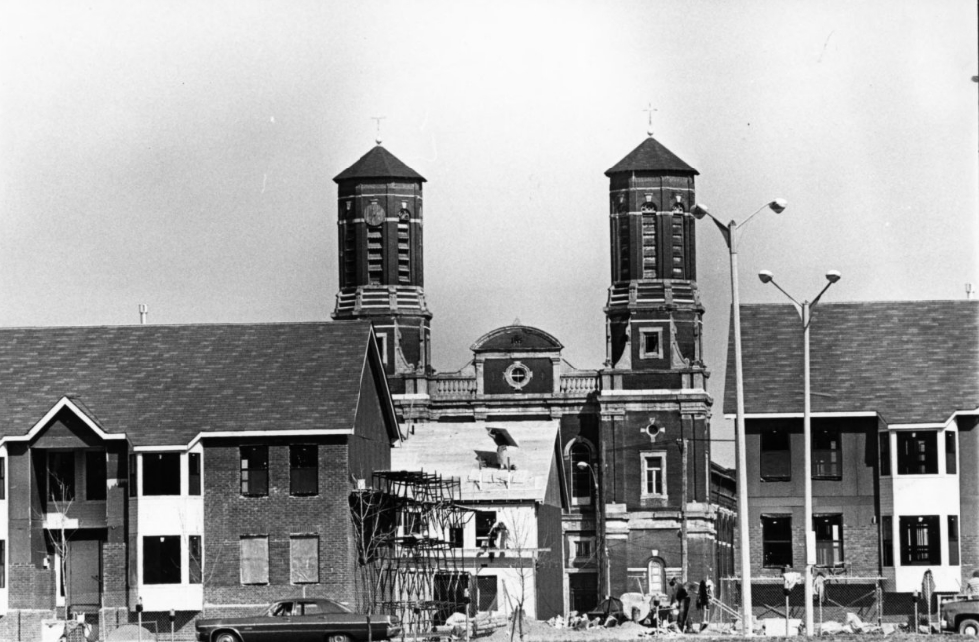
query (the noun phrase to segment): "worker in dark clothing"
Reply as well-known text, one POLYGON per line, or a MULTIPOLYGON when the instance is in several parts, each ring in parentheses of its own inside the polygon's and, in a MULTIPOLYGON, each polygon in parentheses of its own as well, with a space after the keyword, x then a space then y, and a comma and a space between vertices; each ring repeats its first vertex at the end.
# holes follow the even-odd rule
POLYGON ((685 586, 680 582, 678 582, 676 577, 672 577, 669 583, 671 590, 671 606, 677 610, 677 618, 676 622, 679 630, 683 633, 686 629, 686 625, 690 602, 690 596, 685 586))

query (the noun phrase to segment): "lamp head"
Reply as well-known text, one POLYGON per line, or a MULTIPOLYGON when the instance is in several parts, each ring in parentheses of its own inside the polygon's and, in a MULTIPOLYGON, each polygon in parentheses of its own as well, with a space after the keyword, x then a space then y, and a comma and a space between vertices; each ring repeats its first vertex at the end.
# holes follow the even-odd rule
POLYGON ((766 270, 761 270, 758 275, 759 278, 762 283, 767 284, 773 281, 774 277, 773 272, 766 270))
POLYGON ((580 461, 576 463, 576 467, 579 469, 584 470, 590 467, 588 463, 583 461, 580 461))
POLYGON ((840 280, 841 276, 840 272, 836 270, 831 270, 826 273, 826 278, 829 282, 831 284, 835 283, 840 280))
POLYGON ((699 220, 710 214, 709 213, 708 209, 704 204, 696 203, 693 208, 691 212, 695 218, 699 220))
POLYGON ((769 208, 773 210, 776 214, 780 214, 786 209, 787 205, 787 200, 779 198, 774 200, 769 204, 769 208))

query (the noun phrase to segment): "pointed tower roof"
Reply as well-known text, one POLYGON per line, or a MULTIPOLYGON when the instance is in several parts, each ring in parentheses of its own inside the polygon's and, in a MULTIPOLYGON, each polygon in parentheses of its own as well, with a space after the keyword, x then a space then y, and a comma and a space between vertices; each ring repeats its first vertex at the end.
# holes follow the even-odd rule
POLYGON ((382 178, 394 178, 415 180, 424 182, 427 180, 405 164, 379 144, 378 144, 352 165, 336 176, 333 180, 338 183, 342 181, 353 179, 382 178))
POLYGON ((651 136, 650 136, 624 158, 604 173, 607 177, 617 173, 636 171, 671 172, 698 175, 699 172, 687 164, 651 136))

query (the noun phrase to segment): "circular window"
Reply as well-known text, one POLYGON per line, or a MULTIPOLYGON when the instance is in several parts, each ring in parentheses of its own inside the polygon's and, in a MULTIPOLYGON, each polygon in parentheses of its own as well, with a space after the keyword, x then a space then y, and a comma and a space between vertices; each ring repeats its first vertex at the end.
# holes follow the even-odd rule
POLYGON ((516 390, 520 390, 529 383, 533 376, 532 371, 526 366, 519 361, 515 361, 504 371, 504 378, 509 385, 516 390))

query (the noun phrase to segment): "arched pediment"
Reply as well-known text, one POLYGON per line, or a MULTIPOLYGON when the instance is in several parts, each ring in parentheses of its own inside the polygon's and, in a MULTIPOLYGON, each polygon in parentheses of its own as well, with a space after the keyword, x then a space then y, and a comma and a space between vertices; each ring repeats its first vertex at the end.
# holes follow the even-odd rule
POLYGON ((495 329, 483 335, 470 347, 474 353, 497 352, 529 351, 544 352, 560 352, 564 347, 553 335, 534 327, 514 324, 495 329))

